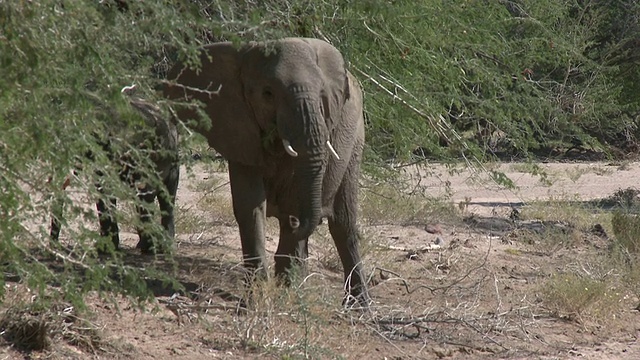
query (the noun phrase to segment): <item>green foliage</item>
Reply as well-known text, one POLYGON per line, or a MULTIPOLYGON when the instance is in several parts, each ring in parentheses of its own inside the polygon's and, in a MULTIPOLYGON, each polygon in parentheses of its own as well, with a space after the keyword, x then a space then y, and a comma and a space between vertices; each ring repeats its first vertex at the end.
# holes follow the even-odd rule
MULTIPOLYGON (((118 180, 118 169, 104 152, 96 135, 112 131, 113 139, 125 139, 129 128, 140 124, 140 118, 132 114, 122 88, 134 84, 140 97, 158 101, 156 92, 169 65, 178 58, 194 59, 199 44, 222 40, 244 41, 291 36, 323 37, 341 49, 351 69, 364 85, 367 127, 366 170, 388 162, 403 162, 426 156, 444 160, 458 159, 491 160, 494 156, 521 157, 561 153, 574 146, 619 154, 637 150, 640 107, 639 26, 640 5, 635 1, 503 0, 420 1, 290 0, 244 1, 203 0, 189 1, 0 1, 0 157, 0 267, 44 294, 54 284, 62 296, 80 298, 84 291, 112 289, 144 299, 143 272, 118 256, 99 260, 93 246, 97 238, 93 206, 59 189, 70 169, 80 164, 84 170, 73 184, 75 192, 97 198, 95 168, 107 174, 101 180, 118 198, 135 199, 135 192, 118 180), (66 203, 65 224, 71 250, 49 245, 47 236, 50 206, 55 198, 66 203), (83 155, 89 150, 96 156, 90 162, 83 155)), ((129 147, 126 141, 115 141, 117 151, 130 151, 149 170, 148 154, 129 147)), ((136 226, 130 210, 122 209, 117 213, 125 225, 136 226)), ((494 178, 508 185, 508 180, 495 173, 494 178)))
MULTIPOLYGON (((97 222, 92 202, 100 196, 93 186, 98 180, 94 172, 98 169, 107 175, 98 179, 120 199, 136 199, 134 191, 119 180, 117 165, 104 152, 100 144, 110 132, 115 153, 130 152, 143 168, 150 169, 149 157, 123 140, 129 130, 142 123, 140 116, 133 116, 127 98, 120 93, 123 87, 136 84, 142 96, 152 96, 167 53, 167 44, 180 48, 194 47, 189 39, 197 37, 194 31, 204 23, 192 15, 196 5, 182 5, 169 1, 151 4, 131 2, 127 11, 118 10, 116 2, 54 1, 14 1, 0 3, 0 62, 3 72, 0 83, 0 255, 2 271, 26 282, 43 299, 45 294, 60 296, 80 305, 84 293, 94 290, 115 290, 139 300, 150 296, 143 281, 145 276, 167 278, 166 273, 155 274, 152 266, 144 270, 125 264, 121 256, 105 259, 98 259, 94 246, 98 236, 94 229, 97 222), (53 199, 61 199, 66 205, 64 230, 71 241, 68 247, 50 245, 48 241, 49 211, 53 199), (69 192, 60 191, 66 174, 78 165, 82 170, 78 178, 71 181, 75 192, 88 193, 90 201, 83 204, 77 196, 69 200, 69 192), (93 155, 91 162, 84 156, 89 150, 93 155)), ((126 225, 130 213, 123 209, 118 213, 126 225)), ((148 181, 158 181, 152 175, 148 181)))
MULTIPOLYGON (((437 158, 471 153, 482 159, 492 155, 525 156, 532 152, 545 155, 553 148, 566 149, 576 144, 587 148, 606 149, 609 144, 624 146, 617 138, 636 128, 632 116, 637 116, 638 97, 633 97, 633 105, 621 103, 622 98, 629 100, 627 86, 621 82, 621 67, 607 60, 610 52, 638 37, 637 12, 625 13, 623 18, 636 26, 623 34, 611 19, 638 7, 630 2, 618 2, 616 13, 610 1, 550 1, 467 1, 445 2, 435 1, 353 2, 336 13, 324 32, 337 42, 367 86, 367 112, 369 116, 369 145, 375 149, 367 154, 384 159, 395 157, 407 160, 417 147, 437 158), (402 104, 399 99, 381 90, 383 86, 432 119, 427 119, 402 104), (612 38, 609 44, 598 43, 598 38, 617 29, 619 38, 612 38), (623 116, 626 108, 634 109, 630 116, 623 116)), ((623 55, 621 61, 629 67, 635 58, 623 55)))

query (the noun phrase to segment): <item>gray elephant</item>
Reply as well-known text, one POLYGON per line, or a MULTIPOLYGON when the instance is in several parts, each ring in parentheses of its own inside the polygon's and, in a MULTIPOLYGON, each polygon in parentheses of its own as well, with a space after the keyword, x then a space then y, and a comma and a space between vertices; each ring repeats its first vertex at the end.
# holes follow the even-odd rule
MULTIPOLYGON (((147 208, 157 197, 161 212, 161 222, 169 240, 175 236, 174 213, 175 199, 179 182, 178 137, 177 128, 170 118, 161 114, 160 109, 146 101, 133 98, 128 102, 140 114, 143 121, 138 128, 132 129, 129 125, 120 130, 117 124, 119 115, 108 111, 110 119, 108 123, 111 129, 101 133, 105 136, 94 135, 97 141, 110 159, 117 162, 117 166, 121 169, 119 173, 121 180, 136 188, 140 200, 146 204, 137 207, 142 225, 138 228, 139 240, 137 247, 144 253, 160 252, 165 250, 156 240, 154 244, 154 235, 149 232, 145 224, 151 221, 152 215, 147 208), (113 149, 113 141, 117 138, 124 138, 127 146, 144 151, 154 164, 157 177, 136 170, 138 164, 129 153, 119 153, 113 149), (166 188, 161 190, 160 183, 166 188)), ((119 231, 116 218, 113 212, 116 206, 116 198, 107 194, 108 201, 101 197, 97 202, 97 207, 101 236, 110 238, 116 250, 119 246, 119 231)), ((56 243, 59 238, 63 205, 62 201, 56 201, 51 218, 50 238, 56 243)), ((106 194, 107 190, 100 180, 95 184, 99 192, 106 194)), ((94 159, 94 154, 88 152, 84 155, 90 160, 94 159)), ((69 185, 69 177, 63 183, 63 189, 69 185)), ((96 175, 103 176, 98 170, 96 175)))
POLYGON ((168 84, 164 90, 164 96, 184 103, 175 107, 180 120, 197 120, 196 130, 206 137, 210 145, 228 160, 234 214, 239 226, 244 262, 247 268, 264 273, 265 255, 265 227, 266 215, 279 218, 280 236, 275 259, 275 271, 278 276, 286 275, 294 264, 300 264, 308 255, 308 238, 324 217, 328 218, 328 224, 343 266, 348 297, 344 300, 366 305, 370 302, 360 257, 356 224, 359 171, 364 141, 364 127, 362 93, 357 80, 347 71, 342 55, 335 47, 319 39, 287 38, 263 43, 251 43, 238 47, 228 42, 211 44, 202 48, 200 55, 201 67, 197 71, 179 63, 170 71, 168 84), (197 109, 184 101, 198 100, 211 120, 211 127, 203 125, 197 109))

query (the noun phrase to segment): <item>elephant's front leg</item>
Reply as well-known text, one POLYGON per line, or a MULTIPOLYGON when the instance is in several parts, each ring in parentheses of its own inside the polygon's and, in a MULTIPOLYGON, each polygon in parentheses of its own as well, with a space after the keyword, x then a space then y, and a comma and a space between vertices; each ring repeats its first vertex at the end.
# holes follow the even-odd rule
POLYGON ((229 172, 233 206, 234 214, 239 227, 242 246, 244 264, 249 269, 261 276, 266 276, 265 233, 266 211, 266 197, 262 174, 257 168, 243 165, 236 162, 229 162, 229 172))
POLYGON ((308 257, 308 238, 296 240, 293 233, 293 228, 291 227, 289 219, 279 219, 280 229, 280 235, 279 242, 275 257, 275 272, 277 277, 284 280, 285 284, 289 285, 291 280, 290 275, 290 271, 295 268, 299 269, 303 274, 305 270, 305 261, 308 257))

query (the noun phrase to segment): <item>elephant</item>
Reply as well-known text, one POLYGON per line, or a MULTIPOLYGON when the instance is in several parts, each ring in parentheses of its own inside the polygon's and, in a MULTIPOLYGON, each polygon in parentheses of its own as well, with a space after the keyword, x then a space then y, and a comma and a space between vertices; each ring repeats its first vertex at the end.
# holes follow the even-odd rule
POLYGON ((228 161, 233 210, 239 228, 244 264, 254 275, 266 276, 265 227, 266 216, 278 218, 280 228, 279 241, 275 257, 275 274, 287 282, 294 266, 304 267, 304 261, 308 256, 308 238, 324 218, 328 218, 328 226, 343 266, 345 280, 346 302, 368 306, 370 302, 358 244, 357 215, 357 198, 360 166, 365 138, 362 91, 357 80, 347 69, 342 55, 335 47, 322 40, 309 38, 286 38, 278 40, 245 43, 239 47, 227 41, 205 45, 199 51, 200 67, 196 69, 179 62, 169 71, 163 95, 172 101, 174 115, 205 137, 210 145, 228 161), (201 119, 202 109, 208 116, 211 122, 201 119))
MULTIPOLYGON (((94 136, 111 161, 115 161, 120 170, 119 175, 120 179, 137 190, 139 200, 144 203, 136 207, 142 223, 138 228, 139 240, 136 247, 143 253, 155 253, 165 251, 158 241, 154 243, 154 237, 145 225, 153 218, 147 207, 157 198, 161 212, 161 223, 168 238, 172 240, 175 235, 174 210, 179 178, 178 145, 178 134, 176 124, 171 121, 171 117, 163 115, 159 108, 144 100, 132 97, 128 103, 140 114, 143 121, 141 126, 131 131, 129 126, 125 128, 125 137, 126 147, 144 151, 144 156, 149 156, 155 168, 156 174, 149 175, 137 170, 138 165, 135 160, 128 152, 118 153, 113 147, 117 129, 109 131, 105 134, 93 133, 94 136), (157 174, 157 179, 151 178, 157 174), (160 182, 165 188, 161 189, 160 182)), ((114 249, 118 249, 120 244, 118 224, 114 212, 117 201, 115 197, 108 195, 104 185, 98 179, 96 186, 99 192, 106 195, 107 201, 102 196, 96 202, 101 236, 110 238, 114 249)), ((62 201, 56 201, 53 206, 50 231, 50 237, 54 244, 58 242, 61 228, 63 205, 62 201)), ((89 151, 84 155, 90 161, 94 159, 94 154, 89 151)), ((62 186, 63 190, 71 183, 68 176, 62 186)), ((112 111, 108 115, 113 119, 119 116, 112 111)), ((99 179, 104 175, 99 169, 96 173, 99 179)), ((116 125, 119 121, 110 121, 109 125, 116 125)))

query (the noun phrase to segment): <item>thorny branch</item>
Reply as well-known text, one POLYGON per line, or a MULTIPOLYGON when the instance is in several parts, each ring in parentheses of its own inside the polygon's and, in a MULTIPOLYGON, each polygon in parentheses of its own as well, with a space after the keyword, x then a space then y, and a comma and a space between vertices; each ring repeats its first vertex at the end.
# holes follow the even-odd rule
MULTIPOLYGON (((177 87, 185 90, 185 98, 186 96, 186 90, 206 95, 210 97, 214 96, 218 96, 222 88, 222 84, 219 84, 217 90, 210 90, 198 88, 178 83, 174 81, 170 81, 162 80, 161 83, 165 84, 172 87, 177 87)), ((209 84, 208 88, 214 84, 209 84)))
MULTIPOLYGON (((435 287, 424 285, 420 285, 410 288, 409 282, 397 273, 390 270, 379 267, 375 267, 373 271, 378 270, 382 273, 385 272, 396 276, 387 280, 387 281, 394 280, 401 280, 407 294, 411 294, 422 288, 429 290, 432 294, 440 290, 444 295, 452 288, 463 281, 470 278, 470 276, 486 266, 490 252, 492 249, 492 244, 490 240, 489 245, 482 262, 478 265, 469 269, 461 276, 453 280, 452 282, 445 286, 435 287)), ((430 249, 420 249, 414 251, 420 251, 422 250, 427 251, 430 249)))

